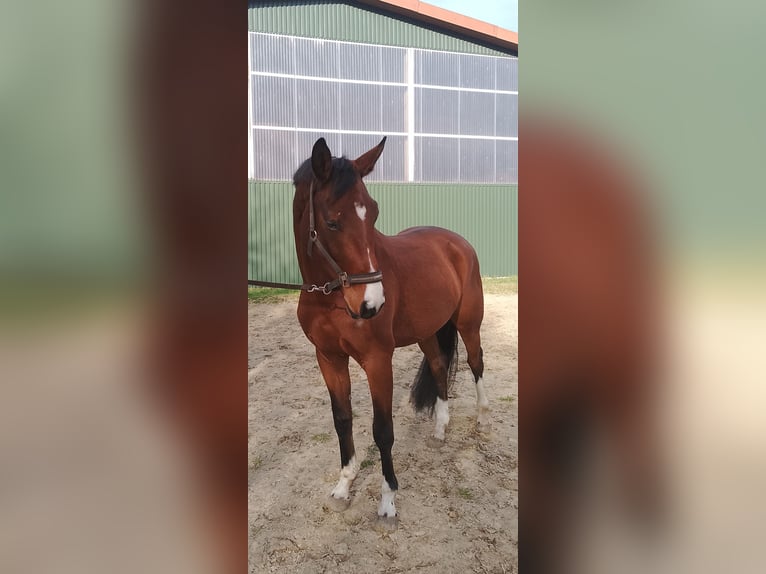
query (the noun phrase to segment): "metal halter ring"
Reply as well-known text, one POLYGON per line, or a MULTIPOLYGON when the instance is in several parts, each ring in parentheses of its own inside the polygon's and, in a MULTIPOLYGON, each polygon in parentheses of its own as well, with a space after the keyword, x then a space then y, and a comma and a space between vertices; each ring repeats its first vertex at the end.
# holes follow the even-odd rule
POLYGON ((326 282, 324 285, 320 286, 315 285, 311 285, 307 290, 308 294, 316 291, 321 291, 324 295, 329 295, 332 291, 330 288, 330 282, 326 282))

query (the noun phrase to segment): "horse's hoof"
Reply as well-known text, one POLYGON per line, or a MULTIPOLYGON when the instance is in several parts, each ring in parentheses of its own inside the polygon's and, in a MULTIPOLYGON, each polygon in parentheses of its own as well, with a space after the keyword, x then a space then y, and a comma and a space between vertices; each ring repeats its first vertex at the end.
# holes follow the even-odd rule
POLYGON ((326 507, 330 510, 334 512, 342 512, 346 510, 350 505, 352 499, 336 498, 331 495, 327 498, 326 507))
POLYGON ((477 420, 477 431, 481 433, 490 433, 492 426, 491 422, 488 418, 484 420, 477 420))
POLYGON ((430 436, 427 440, 426 443, 429 448, 438 449, 442 448, 445 443, 445 439, 439 439, 434 436, 430 436))
POLYGON ((477 417, 477 431, 484 433, 490 432, 492 426, 490 417, 488 409, 481 409, 477 417))
POLYGON ((398 514, 392 517, 378 516, 375 525, 376 530, 384 532, 390 532, 395 531, 398 527, 399 518, 398 514))

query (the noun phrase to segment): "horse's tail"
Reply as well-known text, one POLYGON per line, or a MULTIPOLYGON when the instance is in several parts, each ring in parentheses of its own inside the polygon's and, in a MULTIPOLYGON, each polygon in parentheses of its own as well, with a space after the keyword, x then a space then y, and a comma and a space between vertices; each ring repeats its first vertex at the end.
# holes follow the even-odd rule
MULTIPOLYGON (((415 379, 411 388, 410 401, 418 412, 428 409, 429 414, 433 414, 438 392, 437 382, 426 357, 424 356, 415 379)), ((441 353, 445 363, 448 376, 448 387, 454 382, 457 366, 457 331, 455 325, 449 320, 445 325, 438 330, 436 335, 441 353)))

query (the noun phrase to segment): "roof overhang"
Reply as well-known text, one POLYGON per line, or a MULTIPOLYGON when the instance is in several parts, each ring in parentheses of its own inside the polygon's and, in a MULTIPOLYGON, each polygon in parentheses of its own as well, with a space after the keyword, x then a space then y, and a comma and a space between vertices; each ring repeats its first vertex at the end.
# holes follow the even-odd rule
POLYGON ((426 3, 415 0, 356 0, 360 4, 387 11, 458 33, 462 35, 494 45, 501 49, 511 50, 516 53, 518 52, 518 33, 426 3))

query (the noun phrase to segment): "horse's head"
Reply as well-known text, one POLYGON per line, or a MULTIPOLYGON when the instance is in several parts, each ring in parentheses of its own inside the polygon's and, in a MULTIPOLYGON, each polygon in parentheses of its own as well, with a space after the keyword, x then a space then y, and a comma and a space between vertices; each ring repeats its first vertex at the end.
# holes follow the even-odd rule
MULTIPOLYGON (((324 138, 318 139, 312 149, 311 167, 316 180, 314 192, 315 227, 318 238, 343 271, 350 276, 377 272, 379 269, 375 246, 375 225, 378 215, 378 205, 370 196, 362 179, 372 171, 384 148, 386 137, 378 145, 354 160, 344 158, 333 158, 324 138)), ((383 286, 381 280, 371 283, 347 285, 341 288, 348 310, 353 317, 371 318, 379 312, 385 301, 383 286)), ((314 250, 314 257, 325 258, 314 250)))

